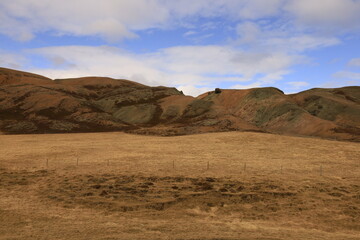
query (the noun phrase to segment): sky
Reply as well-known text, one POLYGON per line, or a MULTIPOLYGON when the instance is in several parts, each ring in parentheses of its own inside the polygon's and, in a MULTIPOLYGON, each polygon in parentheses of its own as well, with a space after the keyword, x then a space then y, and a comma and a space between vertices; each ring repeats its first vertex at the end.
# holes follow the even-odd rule
POLYGON ((293 93, 316 87, 329 88, 360 85, 360 0, 106 0, 0 0, 0 66, 40 74, 53 79, 90 76, 102 76, 136 81, 151 86, 162 86, 175 87, 189 95, 195 96, 215 88, 239 89, 274 86, 288 93, 293 93))

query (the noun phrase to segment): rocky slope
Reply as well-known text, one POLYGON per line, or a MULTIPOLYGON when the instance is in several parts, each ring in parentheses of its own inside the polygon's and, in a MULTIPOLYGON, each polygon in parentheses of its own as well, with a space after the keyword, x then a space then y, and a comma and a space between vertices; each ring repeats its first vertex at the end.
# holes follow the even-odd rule
POLYGON ((132 81, 98 77, 88 77, 72 79, 59 79, 53 80, 35 74, 0 68, 0 131, 4 133, 45 133, 111 131, 124 131, 141 134, 175 135, 222 131, 259 131, 283 134, 314 136, 347 140, 360 141, 360 87, 347 87, 335 89, 313 89, 296 94, 286 95, 281 90, 274 88, 259 88, 243 90, 224 90, 205 93, 196 98, 184 95, 175 88, 161 87, 150 87, 132 81))

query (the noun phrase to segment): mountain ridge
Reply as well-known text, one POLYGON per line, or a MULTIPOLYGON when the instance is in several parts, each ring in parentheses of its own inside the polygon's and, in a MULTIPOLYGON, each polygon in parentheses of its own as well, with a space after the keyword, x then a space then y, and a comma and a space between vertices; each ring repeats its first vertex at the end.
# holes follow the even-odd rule
POLYGON ((65 79, 52 79, 39 75, 0 67, 0 131, 5 134, 34 133, 59 133, 82 132, 121 131, 139 134, 152 134, 166 136, 225 131, 256 131, 290 135, 311 136, 341 140, 360 141, 360 86, 354 86, 329 89, 315 88, 293 94, 285 94, 279 89, 272 87, 239 90, 225 89, 203 93, 197 97, 187 96, 175 88, 161 86, 157 87, 151 87, 125 79, 115 79, 104 77, 88 77, 65 79))

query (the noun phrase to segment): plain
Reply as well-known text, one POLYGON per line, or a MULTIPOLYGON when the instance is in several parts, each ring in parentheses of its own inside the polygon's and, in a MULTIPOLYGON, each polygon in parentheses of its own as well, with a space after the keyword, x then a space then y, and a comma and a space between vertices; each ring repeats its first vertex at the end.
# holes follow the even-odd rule
POLYGON ((244 132, 213 133, 183 136, 167 137, 133 135, 115 132, 110 133, 55 134, 31 135, 0 135, 0 239, 360 239, 360 143, 326 140, 316 138, 285 136, 271 134, 244 132))

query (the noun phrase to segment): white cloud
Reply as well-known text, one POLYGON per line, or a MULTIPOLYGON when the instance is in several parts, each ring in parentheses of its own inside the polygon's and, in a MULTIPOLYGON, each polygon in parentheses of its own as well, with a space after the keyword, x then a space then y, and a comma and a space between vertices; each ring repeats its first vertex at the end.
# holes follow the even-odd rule
POLYGON ((191 36, 197 34, 197 32, 195 31, 188 31, 184 33, 183 36, 186 37, 191 36))
POLYGON ((274 49, 290 52, 302 52, 306 50, 308 50, 320 48, 327 47, 339 44, 340 40, 336 38, 332 37, 319 37, 307 35, 299 35, 297 36, 292 36, 281 38, 272 38, 268 39, 265 41, 265 45, 273 48, 274 49))
POLYGON ((297 23, 308 28, 315 28, 319 31, 329 32, 342 33, 355 30, 360 28, 360 1, 356 0, 290 0, 286 6, 285 9, 295 16, 297 23))
POLYGON ((11 53, 7 51, 0 49, 0 67, 5 67, 10 68, 17 69, 21 68, 22 64, 26 61, 26 58, 18 54, 11 53))
POLYGON ((219 23, 217 22, 209 21, 205 23, 200 26, 200 29, 204 31, 208 30, 212 30, 217 28, 219 27, 219 23))
POLYGON ((237 84, 230 87, 230 89, 245 89, 256 88, 261 86, 261 83, 259 82, 254 82, 256 83, 246 84, 237 84))
POLYGON ((360 80, 360 73, 356 72, 342 71, 338 71, 340 72, 337 72, 332 75, 334 78, 341 79, 347 79, 356 80, 360 80))
POLYGON ((353 66, 360 67, 360 58, 353 58, 355 59, 351 59, 348 64, 349 66, 353 66))
POLYGON ((18 41, 23 42, 31 40, 34 36, 34 35, 29 25, 25 23, 21 23, 20 21, 15 18, 8 16, 8 15, 1 7, 1 2, 0 5, 0 33, 4 34, 18 41))
MULTIPOLYGON (((360 85, 360 72, 346 71, 339 71, 333 74, 332 73, 333 80, 329 82, 325 83, 327 87, 337 87, 347 85, 360 85)), ((354 58, 349 61, 347 65, 350 66, 360 66, 360 59, 358 58, 354 58)))
POLYGON ((320 85, 319 87, 326 88, 338 88, 346 86, 359 86, 360 84, 360 80, 345 80, 340 82, 337 80, 335 81, 331 80, 333 81, 328 81, 320 85))
MULTIPOLYGON (((115 41, 123 39, 136 37, 136 31, 154 28, 175 28, 179 26, 192 26, 194 19, 218 17, 232 21, 256 21, 273 17, 288 25, 287 30, 294 28, 292 21, 296 22, 299 26, 322 32, 326 30, 341 33, 360 29, 360 1, 356 0, 231 0, 133 0, 104 0, 100 1, 78 0, 67 1, 59 0, 1 0, 0 5, 0 33, 4 34, 21 41, 26 41, 31 39, 38 33, 47 31, 56 34, 62 34, 80 36, 99 36, 110 41, 115 41)), ((248 22, 238 25, 238 31, 244 31, 248 34, 244 39, 252 39, 256 34, 256 26, 248 22)), ((212 29, 216 23, 210 22, 207 26, 203 24, 203 28, 212 29)))
POLYGON ((209 17, 220 16, 224 16, 229 17, 233 19, 254 19, 267 17, 276 15, 279 11, 281 5, 284 0, 215 0, 179 0, 175 1, 171 0, 163 0, 161 1, 172 13, 175 17, 180 18, 195 16, 209 17))
MULTIPOLYGON (((247 0, 249 1, 244 1, 243 6, 238 13, 241 18, 248 19, 257 19, 274 16, 278 14, 284 1, 285 0, 265 0, 267 1, 261 0, 247 0)), ((232 10, 237 11, 236 7, 232 10)))
POLYGON ((286 83, 296 89, 303 87, 309 86, 309 83, 301 81, 297 81, 293 82, 288 82, 286 83))
POLYGON ((111 41, 118 40, 122 38, 131 38, 137 36, 131 31, 146 29, 157 26, 164 23, 168 18, 169 12, 155 0, 135 0, 129 1, 107 0, 98 1, 78 0, 69 1, 55 0, 2 0, 0 3, 0 32, 14 38, 21 40, 30 40, 36 32, 53 31, 58 34, 68 34, 77 36, 92 35, 97 35, 111 41))
POLYGON ((304 51, 336 45, 341 42, 338 38, 326 36, 312 35, 299 31, 296 29, 290 29, 289 26, 279 26, 267 23, 267 22, 260 24, 254 22, 246 21, 237 25, 236 30, 238 38, 233 41, 234 44, 241 46, 244 44, 252 50, 261 51, 265 51, 268 49, 275 51, 289 53, 300 53, 304 51))
POLYGON ((273 72, 264 76, 259 79, 262 83, 270 84, 274 83, 278 80, 280 80, 284 78, 282 77, 290 73, 290 71, 288 70, 278 70, 280 71, 273 72))
POLYGON ((247 21, 237 25, 236 30, 237 33, 239 37, 239 43, 250 43, 257 42, 261 33, 261 31, 259 27, 256 23, 247 21))
POLYGON ((245 89, 261 87, 267 87, 272 86, 272 84, 279 80, 283 79, 284 75, 286 75, 290 73, 290 71, 286 70, 278 70, 280 71, 270 73, 262 77, 258 78, 250 83, 246 84, 236 84, 231 86, 230 89, 245 89))
POLYGON ((262 74, 266 75, 272 73, 288 68, 297 60, 296 57, 290 56, 280 53, 257 53, 245 52, 234 48, 223 46, 210 45, 208 46, 186 46, 174 47, 161 50, 153 55, 151 59, 154 61, 157 66, 162 66, 172 73, 179 73, 189 72, 203 76, 212 74, 223 75, 240 75, 251 80, 256 74, 262 74))

